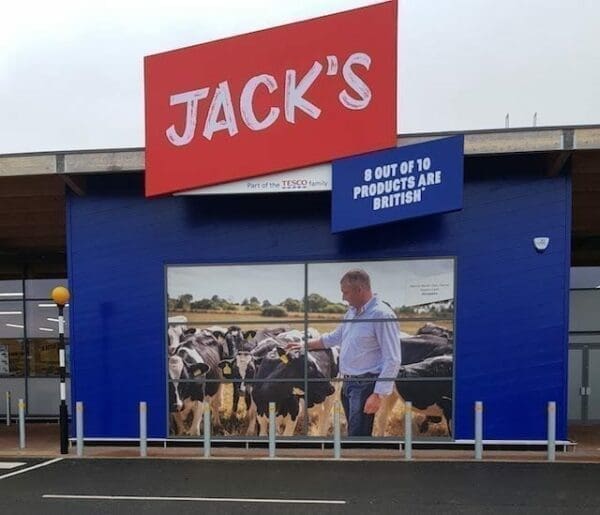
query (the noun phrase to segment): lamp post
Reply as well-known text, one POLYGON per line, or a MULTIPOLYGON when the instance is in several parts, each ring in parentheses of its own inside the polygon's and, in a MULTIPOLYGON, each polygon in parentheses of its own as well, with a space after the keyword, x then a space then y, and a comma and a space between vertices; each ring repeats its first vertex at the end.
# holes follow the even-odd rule
POLYGON ((59 341, 59 363, 60 385, 60 403, 59 414, 60 436, 60 446, 61 454, 68 454, 68 417, 66 401, 66 386, 65 382, 66 378, 64 331, 64 307, 69 300, 70 296, 69 290, 61 285, 52 290, 51 297, 58 307, 59 341))

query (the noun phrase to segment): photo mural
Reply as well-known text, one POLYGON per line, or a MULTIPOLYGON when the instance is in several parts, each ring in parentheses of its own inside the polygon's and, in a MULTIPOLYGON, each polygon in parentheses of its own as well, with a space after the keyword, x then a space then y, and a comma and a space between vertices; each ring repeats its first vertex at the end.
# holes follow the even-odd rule
POLYGON ((333 408, 340 401, 343 437, 403 437, 405 401, 412 401, 413 437, 452 437, 455 296, 454 292, 455 258, 372 261, 274 264, 167 266, 167 324, 166 347, 169 401, 169 434, 173 437, 199 437, 202 433, 202 417, 207 404, 210 408, 213 436, 252 437, 268 435, 269 402, 275 403, 278 436, 329 437, 333 434, 333 408))

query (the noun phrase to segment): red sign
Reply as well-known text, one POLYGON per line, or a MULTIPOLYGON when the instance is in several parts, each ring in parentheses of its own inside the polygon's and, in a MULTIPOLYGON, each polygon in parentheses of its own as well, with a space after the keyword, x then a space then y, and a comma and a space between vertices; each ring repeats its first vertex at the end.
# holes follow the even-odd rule
POLYGON ((396 146, 396 64, 397 2, 387 2, 301 22, 146 57, 145 62, 146 136, 146 196, 153 196, 259 176, 389 147, 396 146))

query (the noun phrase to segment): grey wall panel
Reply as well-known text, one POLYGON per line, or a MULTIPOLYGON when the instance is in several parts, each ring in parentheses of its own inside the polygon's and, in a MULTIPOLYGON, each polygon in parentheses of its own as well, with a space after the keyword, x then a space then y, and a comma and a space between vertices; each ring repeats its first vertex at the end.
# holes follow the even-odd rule
POLYGON ((570 316, 569 331, 600 331, 600 289, 592 290, 572 290, 570 293, 570 316))
MULTIPOLYGON (((25 378, 0 378, 0 415, 5 418, 6 412, 6 392, 9 391, 11 395, 11 414, 15 416, 18 412, 18 399, 21 398, 25 399, 25 378)), ((0 421, 1 424, 4 421, 0 421)))
MULTIPOLYGON (((60 399, 59 392, 59 378, 28 378, 28 384, 29 404, 28 415, 37 416, 58 416, 60 399)), ((67 389, 67 406, 70 406, 70 383, 68 379, 66 383, 67 389)))

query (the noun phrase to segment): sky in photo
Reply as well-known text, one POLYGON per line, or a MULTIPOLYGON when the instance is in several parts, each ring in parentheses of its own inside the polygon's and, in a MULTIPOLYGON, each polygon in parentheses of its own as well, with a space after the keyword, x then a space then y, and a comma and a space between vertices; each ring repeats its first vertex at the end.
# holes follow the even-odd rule
MULTIPOLYGON (((362 268, 370 274, 373 292, 394 306, 411 305, 450 299, 454 297, 454 259, 435 259, 431 260, 417 260, 308 264, 308 292, 320 294, 333 302, 341 302, 339 280, 349 268, 362 268)), ((260 301, 267 300, 275 305, 288 298, 300 299, 304 296, 305 278, 303 264, 267 265, 198 266, 194 267, 182 266, 169 267, 167 273, 168 297, 176 298, 189 292, 197 300, 217 295, 232 302, 239 303, 254 296, 260 301)))

